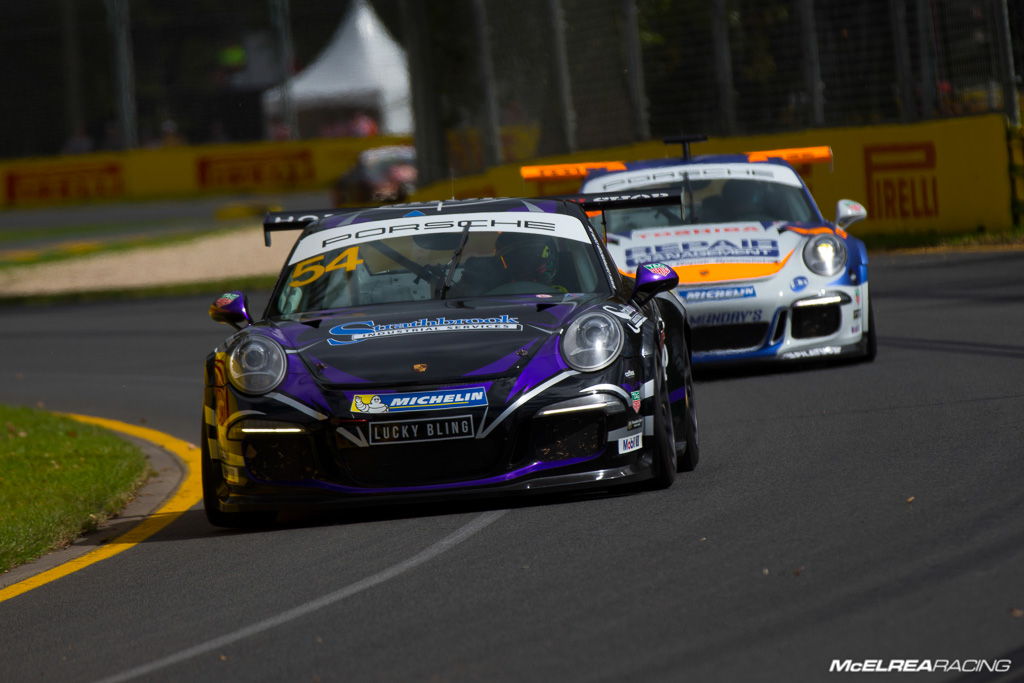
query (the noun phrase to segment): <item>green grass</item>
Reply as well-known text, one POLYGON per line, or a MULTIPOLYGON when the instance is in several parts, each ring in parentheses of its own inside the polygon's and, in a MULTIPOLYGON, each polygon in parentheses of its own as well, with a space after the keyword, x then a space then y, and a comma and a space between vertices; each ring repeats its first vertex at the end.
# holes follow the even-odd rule
POLYGON ((120 511, 148 475, 147 461, 139 449, 106 430, 42 411, 22 407, 0 406, 0 572, 32 560, 51 550, 68 544, 83 532, 95 529, 100 522, 120 511))

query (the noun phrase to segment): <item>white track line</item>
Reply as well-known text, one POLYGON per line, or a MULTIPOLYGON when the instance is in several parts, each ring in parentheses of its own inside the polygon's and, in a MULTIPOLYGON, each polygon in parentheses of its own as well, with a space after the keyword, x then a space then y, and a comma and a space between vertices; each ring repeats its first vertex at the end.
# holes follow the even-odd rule
POLYGON ((341 601, 394 578, 432 559, 471 537, 491 524, 507 513, 508 509, 485 512, 451 534, 411 557, 390 567, 326 595, 293 608, 267 619, 143 665, 100 680, 96 683, 115 683, 134 679, 226 646, 284 624, 341 601))

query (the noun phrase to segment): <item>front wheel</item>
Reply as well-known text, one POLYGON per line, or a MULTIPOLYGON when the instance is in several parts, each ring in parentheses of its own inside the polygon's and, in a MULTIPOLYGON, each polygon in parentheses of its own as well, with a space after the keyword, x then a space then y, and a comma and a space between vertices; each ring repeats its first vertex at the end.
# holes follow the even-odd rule
POLYGON ((875 319, 873 311, 873 305, 869 303, 868 318, 868 329, 865 353, 863 357, 863 362, 871 362, 875 360, 877 353, 877 339, 875 319))
POLYGON ((663 374, 659 367, 655 381, 655 400, 654 427, 652 455, 653 478, 650 483, 651 488, 662 489, 670 487, 675 480, 676 472, 676 461, 675 440, 671 408, 663 374))
POLYGON ((696 408, 694 398, 692 370, 687 364, 685 376, 685 399, 686 411, 683 432, 686 441, 681 450, 676 448, 676 472, 692 472, 697 466, 700 457, 696 408))
POLYGON ((222 473, 220 462, 211 457, 207 434, 207 428, 204 422, 201 433, 201 469, 204 511, 211 525, 228 528, 249 528, 269 526, 276 518, 276 513, 267 511, 233 512, 226 512, 220 509, 219 503, 222 496, 227 496, 227 486, 222 473))

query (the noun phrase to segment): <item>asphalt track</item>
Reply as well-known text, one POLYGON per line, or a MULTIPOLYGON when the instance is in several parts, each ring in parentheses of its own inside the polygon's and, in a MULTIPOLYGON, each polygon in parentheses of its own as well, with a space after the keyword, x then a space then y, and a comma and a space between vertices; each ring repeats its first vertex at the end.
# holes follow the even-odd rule
MULTIPOLYGON (((540 681, 809 681, 843 679, 828 672, 832 659, 1013 659, 1006 675, 917 674, 920 680, 1020 680, 1024 675, 1024 356, 1024 251, 876 257, 870 278, 880 336, 876 363, 706 377, 697 384, 703 452, 701 466, 667 491, 370 511, 339 517, 300 519, 271 530, 245 533, 213 529, 195 507, 138 546, 0 604, 0 680, 295 681, 540 681)), ((0 401, 106 417, 149 426, 195 443, 200 419, 200 359, 228 330, 205 317, 208 298, 0 310, 0 401)))

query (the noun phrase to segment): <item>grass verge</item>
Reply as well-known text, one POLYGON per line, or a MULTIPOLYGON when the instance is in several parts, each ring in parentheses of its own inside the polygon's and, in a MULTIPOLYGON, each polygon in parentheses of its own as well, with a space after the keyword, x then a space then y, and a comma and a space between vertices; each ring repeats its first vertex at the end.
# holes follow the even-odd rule
POLYGON ((140 449, 104 429, 38 410, 22 407, 0 406, 0 572, 37 558, 50 550, 67 545, 81 533, 95 529, 99 523, 121 510, 148 475, 147 461, 140 449))

